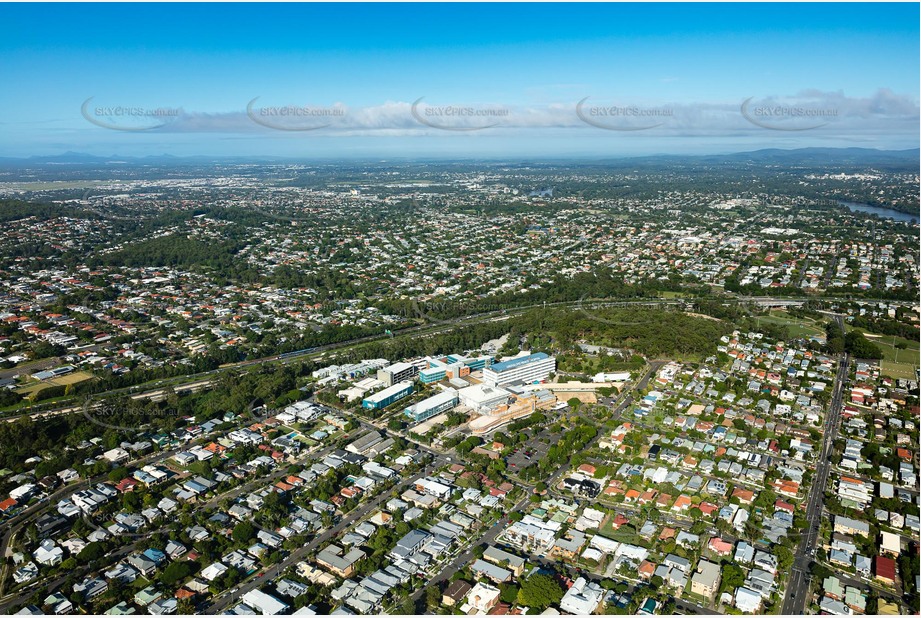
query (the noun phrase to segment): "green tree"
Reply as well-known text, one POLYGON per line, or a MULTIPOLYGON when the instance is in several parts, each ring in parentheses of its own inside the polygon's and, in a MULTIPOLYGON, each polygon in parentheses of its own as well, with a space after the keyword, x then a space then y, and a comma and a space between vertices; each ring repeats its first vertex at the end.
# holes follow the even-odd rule
POLYGON ((775 554, 778 560, 778 570, 783 571, 787 571, 792 566, 794 557, 792 552, 789 548, 782 546, 777 546, 775 550, 775 554))
POLYGON ((559 602, 564 593, 561 587, 551 576, 540 573, 532 575, 521 584, 517 599, 519 604, 534 608, 544 609, 559 602))
POLYGON ((60 562, 59 568, 62 572, 66 572, 73 571, 78 565, 77 559, 72 556, 60 562))
POLYGON ((91 542, 84 547, 77 556, 78 560, 85 563, 97 560, 104 556, 106 552, 105 548, 100 542, 91 542))
POLYGON ((251 540, 255 535, 255 529, 252 523, 246 521, 242 521, 235 526, 232 532, 232 537, 235 542, 240 543, 245 543, 251 540))
POLYGON ((177 582, 183 580, 189 576, 194 572, 194 564, 188 561, 171 562, 163 571, 158 578, 160 582, 167 586, 171 586, 177 582))
POLYGON ((399 613, 403 615, 412 615, 416 614, 416 605, 413 600, 409 596, 401 603, 399 613))
POLYGON ((844 339, 844 349, 856 358, 867 359, 879 359, 884 356, 880 347, 866 338, 861 332, 856 330, 848 332, 844 339))
POLYGON ((426 605, 429 610, 433 610, 439 607, 441 603, 441 591, 437 585, 431 585, 426 590, 426 605))
POLYGON ((745 578, 745 572, 741 567, 734 563, 728 562, 723 565, 721 571, 721 590, 734 590, 744 584, 745 578))
POLYGON ((109 472, 108 477, 110 482, 117 483, 126 478, 128 474, 128 469, 122 466, 118 466, 120 467, 115 468, 109 472))
POLYGON ((519 588, 517 584, 510 582, 507 582, 500 584, 500 600, 505 603, 513 604, 517 601, 519 590, 519 588))

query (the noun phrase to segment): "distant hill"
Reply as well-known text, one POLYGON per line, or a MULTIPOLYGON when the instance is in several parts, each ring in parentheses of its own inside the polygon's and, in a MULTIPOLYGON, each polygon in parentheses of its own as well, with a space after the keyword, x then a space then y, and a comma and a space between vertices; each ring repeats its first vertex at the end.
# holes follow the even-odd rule
POLYGON ((826 164, 832 161, 839 164, 848 163, 862 165, 888 162, 911 163, 918 166, 921 159, 921 149, 893 150, 882 150, 863 148, 804 148, 791 150, 775 149, 766 149, 750 152, 735 153, 728 155, 705 156, 700 157, 700 161, 717 160, 728 160, 762 162, 791 163, 826 164))
MULTIPOLYGON (((542 164, 554 163, 572 165, 584 162, 590 165, 602 163, 615 163, 635 165, 645 163, 670 163, 717 165, 737 163, 768 163, 794 165, 874 165, 887 164, 912 165, 917 169, 921 163, 921 149, 883 150, 867 148, 814 148, 770 149, 725 154, 685 155, 666 154, 641 156, 568 158, 564 159, 552 157, 536 161, 542 164)), ((209 163, 287 163, 308 161, 294 157, 255 156, 237 157, 153 155, 138 157, 113 155, 101 156, 75 152, 66 152, 58 155, 36 156, 24 158, 0 157, 0 165, 10 166, 43 164, 124 165, 137 164, 182 165, 186 164, 199 165, 209 163)), ((524 162, 511 159, 450 159, 436 160, 426 158, 419 161, 431 162, 473 164, 489 164, 493 163, 514 164, 524 162)), ((386 163, 412 163, 412 159, 394 158, 386 163)), ((382 162, 378 159, 368 159, 365 163, 372 166, 382 162)), ((350 163, 361 163, 361 159, 349 159, 350 163)), ((339 157, 329 161, 346 161, 339 157)), ((317 159, 311 159, 309 163, 317 163, 317 159)))
POLYGON ((801 148, 788 150, 780 149, 766 149, 754 151, 723 154, 695 155, 677 155, 665 154, 634 157, 621 157, 593 161, 593 163, 606 163, 618 165, 681 165, 688 166, 711 165, 760 165, 771 164, 795 167, 836 166, 836 167, 886 165, 906 166, 917 170, 921 164, 921 149, 893 150, 881 150, 865 148, 801 148))

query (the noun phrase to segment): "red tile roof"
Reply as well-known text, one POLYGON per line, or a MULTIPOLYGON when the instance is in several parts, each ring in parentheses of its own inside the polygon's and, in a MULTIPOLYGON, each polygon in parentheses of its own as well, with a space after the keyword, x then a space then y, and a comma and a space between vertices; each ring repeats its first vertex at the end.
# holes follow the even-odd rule
POLYGON ((795 507, 791 504, 787 502, 777 499, 774 505, 775 509, 780 510, 786 511, 792 514, 795 510, 795 507))
POLYGON ((883 579, 894 582, 896 574, 896 562, 891 558, 883 556, 877 556, 875 559, 875 572, 877 577, 883 579))
POLYGON ((139 482, 132 478, 125 478, 116 485, 115 487, 118 491, 123 492, 132 491, 139 482))

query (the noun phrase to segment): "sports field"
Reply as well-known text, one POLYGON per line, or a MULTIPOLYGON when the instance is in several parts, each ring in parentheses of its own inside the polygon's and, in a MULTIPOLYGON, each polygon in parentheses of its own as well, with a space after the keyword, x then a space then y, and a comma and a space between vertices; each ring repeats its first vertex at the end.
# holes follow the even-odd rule
POLYGON ((20 388, 15 391, 27 397, 44 389, 56 386, 65 386, 81 382, 92 378, 93 374, 87 371, 80 371, 42 381, 37 381, 20 388))

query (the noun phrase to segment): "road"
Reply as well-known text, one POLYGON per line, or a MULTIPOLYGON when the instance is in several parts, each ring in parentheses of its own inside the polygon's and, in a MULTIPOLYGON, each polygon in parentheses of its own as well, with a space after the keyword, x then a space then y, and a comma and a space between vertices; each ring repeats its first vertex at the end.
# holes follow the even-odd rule
MULTIPOLYGON (((104 404, 100 401, 90 405, 84 411, 84 406, 73 406, 23 414, 4 418, 6 422, 13 423, 27 416, 32 420, 42 420, 59 416, 77 413, 83 413, 88 414, 92 411, 102 408, 104 404)), ((214 384, 215 379, 206 379, 174 386, 172 390, 177 393, 194 393, 210 387, 214 384)), ((169 393, 169 388, 165 387, 130 395, 131 400, 148 399, 154 401, 159 401, 165 398, 169 393)), ((135 391, 132 386, 97 395, 99 397, 111 397, 121 394, 131 393, 135 391)), ((91 418, 90 420, 97 422, 91 418)))
POLYGON ((876 581, 863 579, 837 570, 834 575, 846 586, 851 586, 865 590, 873 590, 879 597, 902 606, 908 599, 909 594, 904 594, 904 598, 895 592, 885 587, 876 581))
MULTIPOLYGON (((28 523, 47 509, 53 506, 62 499, 98 483, 108 481, 107 475, 103 474, 98 476, 62 486, 44 499, 30 506, 4 522, 0 526, 6 530, 0 540, 0 557, 5 557, 8 552, 9 539, 17 529, 28 523)), ((139 467, 166 459, 176 454, 182 449, 172 449, 165 451, 156 451, 135 460, 129 461, 123 465, 139 467)))
POLYGON ((51 357, 29 362, 7 369, 0 369, 0 379, 10 378, 14 378, 20 375, 31 374, 40 371, 47 370, 62 365, 63 363, 62 359, 58 357, 51 357))
MULTIPOLYGON (((78 491, 107 480, 105 474, 61 487, 47 497, 17 514, 2 524, 5 529, 0 540, 0 556, 6 556, 12 540, 23 529, 43 513, 52 510, 56 503, 78 491)), ((199 505, 201 511, 216 507, 222 501, 236 497, 287 475, 287 467, 283 467, 267 475, 216 495, 206 502, 199 505)), ((67 577, 63 576, 51 581, 36 580, 0 600, 0 611, 5 611, 12 607, 27 602, 39 586, 46 590, 51 591, 63 584, 67 577)), ((368 510, 379 504, 381 499, 355 511, 339 526, 315 539, 306 549, 308 551, 318 543, 328 539, 346 525, 364 516, 368 510)), ((125 464, 137 467, 166 460, 183 449, 170 449, 165 451, 156 451, 125 464)), ((109 561, 119 559, 134 550, 138 544, 146 542, 147 535, 145 534, 132 543, 120 548, 109 555, 109 561)), ((309 453, 311 458, 322 458, 333 450, 336 446, 327 446, 309 453)), ((420 445, 418 446, 442 464, 447 463, 447 458, 442 454, 420 445)), ((8 577, 8 567, 4 563, 3 578, 8 577)), ((403 483, 407 484, 416 480, 422 473, 403 483)), ((301 548, 295 557, 301 556, 305 548, 301 548)), ((366 423, 361 423, 365 428, 373 428, 366 423)), ((81 574, 88 569, 80 569, 81 574)), ((389 490, 383 497, 389 495, 389 490)))
MULTIPOLYGON (((78 491, 107 480, 106 475, 101 475, 62 487, 40 502, 36 503, 3 524, 6 529, 0 539, 0 557, 6 557, 12 540, 20 531, 48 509, 54 507, 56 503, 78 491)), ((0 605, 0 613, 8 611, 10 607, 26 602, 32 595, 39 584, 49 590, 53 590, 64 582, 72 573, 68 574, 50 582, 39 579, 35 580, 11 595, 4 596, 0 605)), ((168 458, 177 453, 179 449, 152 453, 127 464, 139 467, 168 458)), ((114 558, 120 558, 134 549, 135 545, 146 541, 146 537, 142 537, 129 546, 121 548, 109 555, 114 558)), ((9 569, 4 563, 2 586, 0 590, 5 589, 9 569)), ((81 568, 81 573, 89 570, 81 568)))
MULTIPOLYGON (((508 518, 504 517, 486 530, 476 540, 468 542, 466 550, 462 552, 428 581, 425 587, 421 587, 412 594, 411 598, 415 603, 424 593, 426 588, 438 584, 449 579, 466 564, 474 558, 472 548, 484 544, 492 544, 504 528, 508 518)), ((664 361, 653 361, 644 376, 623 398, 616 410, 619 414, 633 402, 635 392, 643 389, 664 361)), ((526 490, 525 495, 508 511, 509 515, 520 511, 526 506, 530 504, 530 493, 532 486, 522 483, 522 487, 526 490)), ((568 471, 570 465, 564 464, 544 481, 548 487, 554 487, 564 473, 568 471)), ((583 447, 583 451, 591 447, 603 435, 599 433, 594 439, 590 441, 583 447)), ((538 562, 556 566, 556 564, 541 557, 538 562)))
MULTIPOLYGON (((459 570, 463 568, 466 564, 474 559, 473 548, 482 544, 492 544, 504 528, 504 524, 508 521, 504 516, 485 531, 475 540, 468 543, 467 548, 429 580, 424 587, 417 589, 410 598, 417 603, 427 588, 437 585, 444 581, 448 580, 459 570)), ((530 495, 528 493, 511 508, 509 514, 519 511, 524 506, 528 504, 530 495)))
MULTIPOLYGON (((3 602, 0 606, 0 614, 9 615, 11 608, 28 603, 37 590, 57 591, 75 572, 68 572, 52 580, 35 580, 3 602)), ((107 555, 108 564, 113 564, 141 547, 147 545, 147 538, 137 540, 131 544, 120 548, 107 555)), ((89 569, 78 570, 78 575, 88 573, 89 569)))
MULTIPOLYGON (((465 564, 473 559, 472 548, 485 543, 492 543, 504 529, 504 524, 508 522, 508 517, 503 517, 479 536, 476 540, 468 543, 468 548, 450 563, 446 565, 433 577, 427 582, 426 586, 415 591, 411 597, 415 602, 424 592, 425 588, 438 584, 448 579, 465 564)), ((530 496, 531 486, 524 485, 525 495, 508 511, 509 515, 520 511, 526 506, 530 504, 530 496)), ((549 487, 553 486, 568 469, 568 464, 559 468, 545 481, 549 487)), ((584 448, 589 448, 591 442, 584 448)))
MULTIPOLYGON (((829 471, 828 455, 835 437, 840 416, 844 380, 847 374, 848 360, 846 356, 840 364, 834 392, 827 419, 827 426, 815 479, 807 505, 807 519, 810 524, 809 531, 798 549, 784 604, 784 613, 800 613, 792 610, 798 608, 802 610, 808 590, 808 579, 809 551, 815 547, 818 526, 822 513, 822 499, 829 471)), ((58 500, 93 483, 101 481, 104 477, 96 477, 62 488, 52 494, 46 501, 32 506, 4 523, 7 529, 0 541, 0 555, 5 555, 12 537, 26 524, 58 500)), ((383 496, 359 508, 344 521, 314 539, 312 543, 299 549, 273 569, 279 573, 308 553, 320 543, 331 538, 346 526, 358 520, 387 497, 383 496)), ((646 388, 657 366, 654 362, 641 381, 622 400, 617 407, 617 412, 621 413, 631 405, 635 398, 636 389, 646 388)), ((219 597, 212 606, 213 613, 218 613, 231 602, 219 597)), ((175 451, 153 453, 141 459, 139 463, 151 458, 162 458, 171 456, 175 451)), ((253 588, 266 579, 258 578, 245 585, 241 593, 253 588)), ((607 305, 637 304, 651 301, 613 301, 607 305)), ((80 410, 80 407, 56 411, 62 414, 80 410)), ((452 321, 456 324, 470 322, 469 317, 452 321)), ((271 357, 258 362, 278 361, 277 357, 271 357)), ((556 478, 565 470, 561 468, 548 482, 556 478)), ((3 605, 8 607, 12 603, 6 598, 3 605)), ((489 530, 481 538, 489 539, 489 530)), ((419 475, 402 483, 413 482, 419 475)), ((204 384, 200 377, 195 384, 204 384)), ((442 457, 429 449, 424 450, 442 457)), ((520 508, 520 502, 513 510, 520 508)), ((342 346, 353 344, 345 342, 342 346)), ((51 411, 40 414, 55 413, 51 411)))
POLYGON ((822 445, 817 461, 816 471, 806 503, 806 511, 807 527, 796 550, 791 574, 787 584, 782 613, 788 615, 802 614, 808 602, 810 594, 811 577, 809 569, 814 551, 817 545, 820 525, 823 515, 825 490, 831 466, 830 456, 839 426, 844 390, 848 374, 849 357, 846 353, 839 361, 834 390, 830 403, 822 445))
POLYGON ((264 570, 261 577, 257 576, 252 578, 247 582, 217 596, 204 611, 205 614, 220 614, 238 601, 241 596, 265 583, 270 582, 282 574, 285 570, 301 561, 318 547, 326 544, 348 527, 352 526, 391 497, 393 491, 399 491, 415 483, 415 481, 431 473, 434 467, 447 464, 447 459, 439 456, 435 461, 423 470, 410 478, 404 480, 395 487, 389 490, 383 491, 373 500, 365 503, 346 515, 335 525, 316 536, 306 545, 294 551, 283 560, 277 564, 264 570))
POLYGON ((643 390, 647 387, 649 382, 658 370, 664 365, 666 361, 655 360, 650 362, 650 366, 644 376, 642 377, 617 406, 614 411, 615 416, 620 417, 623 413, 635 400, 635 393, 643 390))
MULTIPOLYGON (((492 311, 445 320, 437 320, 420 312, 418 316, 428 322, 395 331, 395 337, 440 334, 468 325, 503 319, 538 308, 553 308, 572 307, 582 310, 599 308, 634 307, 652 306, 657 307, 681 306, 685 303, 693 303, 694 299, 668 299, 655 297, 621 300, 599 299, 584 299, 546 303, 538 303, 526 306, 492 311)), ((339 351, 364 343, 391 338, 388 334, 366 336, 341 342, 319 346, 287 355, 277 355, 230 364, 211 370, 179 377, 161 379, 146 384, 120 388, 95 394, 94 398, 99 399, 128 393, 135 398, 157 397, 163 394, 165 385, 177 390, 188 389, 195 381, 204 383, 226 371, 258 365, 275 363, 282 364, 297 362, 319 356, 331 351, 339 351)), ((729 296, 718 298, 723 303, 757 304, 765 307, 799 305, 809 300, 830 302, 851 300, 845 297, 827 297, 815 296, 808 299, 759 296, 729 296)), ((32 408, 27 412, 6 417, 11 422, 23 417, 39 419, 80 412, 82 407, 70 405, 66 407, 32 408)), ((860 299, 869 302, 883 299, 860 299)))
MULTIPOLYGON (((47 498, 33 505, 2 524, 5 529, 0 541, 0 556, 6 557, 12 538, 21 530, 48 509, 53 509, 56 503, 78 491, 107 480, 106 474, 61 487, 47 498)), ((268 475, 242 485, 223 493, 218 494, 198 507, 203 510, 214 508, 220 502, 226 499, 231 499, 253 489, 264 485, 287 475, 287 468, 284 467, 268 475)), ((60 578, 52 582, 34 581, 25 589, 18 590, 12 598, 3 597, 0 610, 4 610, 29 598, 34 591, 33 587, 38 584, 44 585, 49 591, 67 578, 60 578)), ((163 451, 157 451, 125 464, 134 467, 140 467, 149 463, 157 463, 168 459, 183 449, 176 448, 163 451)), ((125 554, 126 549, 133 549, 135 544, 145 541, 155 531, 149 530, 133 544, 119 549, 111 555, 118 557, 125 554)), ((329 446, 308 454, 312 457, 323 457, 333 450, 334 446, 329 446)), ((2 585, 5 586, 8 575, 4 564, 2 585)))

